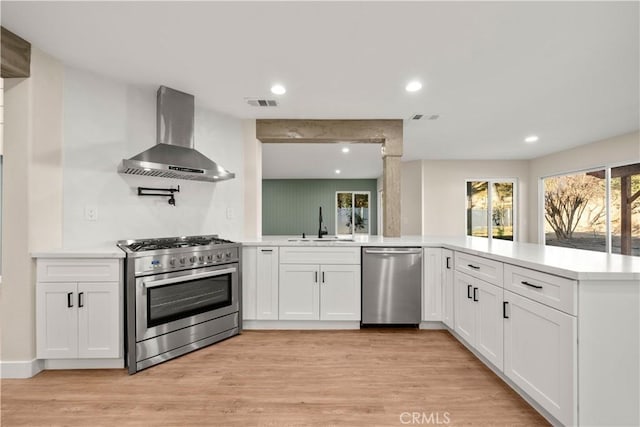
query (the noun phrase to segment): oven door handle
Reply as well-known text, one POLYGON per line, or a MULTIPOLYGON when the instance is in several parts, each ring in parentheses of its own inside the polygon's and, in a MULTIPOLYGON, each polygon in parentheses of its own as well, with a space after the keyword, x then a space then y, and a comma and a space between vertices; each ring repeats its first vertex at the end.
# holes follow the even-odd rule
POLYGON ((187 275, 166 279, 147 281, 143 282, 143 286, 146 288, 150 288, 172 284, 187 281, 212 277, 219 276, 231 273, 236 273, 237 269, 234 267, 208 272, 195 274, 191 275, 187 275))

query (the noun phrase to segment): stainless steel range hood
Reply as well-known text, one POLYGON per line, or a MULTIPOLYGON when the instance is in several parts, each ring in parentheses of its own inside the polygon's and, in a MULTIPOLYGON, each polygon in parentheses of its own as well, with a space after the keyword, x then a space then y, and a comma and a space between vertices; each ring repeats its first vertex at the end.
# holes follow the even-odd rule
POLYGON ((195 105, 193 96, 161 85, 157 93, 157 145, 129 159, 124 159, 118 169, 119 173, 214 182, 235 178, 235 174, 227 170, 194 149, 194 127, 195 105))

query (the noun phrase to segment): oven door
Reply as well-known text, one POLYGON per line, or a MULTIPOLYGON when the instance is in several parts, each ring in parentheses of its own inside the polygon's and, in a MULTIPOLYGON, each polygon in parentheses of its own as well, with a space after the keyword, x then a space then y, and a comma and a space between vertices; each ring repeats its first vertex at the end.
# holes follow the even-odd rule
POLYGON ((136 278, 136 342, 138 342, 222 316, 239 311, 238 288, 238 263, 224 265, 136 278))

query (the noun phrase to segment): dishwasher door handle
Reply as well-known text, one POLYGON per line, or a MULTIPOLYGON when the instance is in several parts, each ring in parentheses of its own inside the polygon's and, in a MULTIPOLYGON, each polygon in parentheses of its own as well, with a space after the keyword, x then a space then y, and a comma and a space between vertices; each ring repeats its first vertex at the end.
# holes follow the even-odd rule
POLYGON ((421 249, 412 249, 399 251, 381 250, 372 250, 366 249, 363 251, 367 254, 385 254, 394 255, 415 254, 419 254, 422 252, 421 249))

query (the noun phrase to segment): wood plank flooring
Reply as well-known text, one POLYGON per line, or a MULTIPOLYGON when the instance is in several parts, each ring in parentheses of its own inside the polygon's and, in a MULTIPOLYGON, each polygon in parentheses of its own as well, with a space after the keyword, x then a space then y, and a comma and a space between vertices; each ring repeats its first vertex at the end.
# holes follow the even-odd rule
POLYGON ((446 331, 422 331, 406 329, 366 329, 353 331, 246 331, 241 335, 130 376, 123 370, 86 370, 46 371, 29 380, 2 380, 2 425, 6 427, 53 425, 84 426, 253 426, 325 425, 346 426, 384 426, 449 424, 454 425, 547 425, 545 420, 446 331), (419 417, 411 423, 414 411, 419 417))

